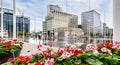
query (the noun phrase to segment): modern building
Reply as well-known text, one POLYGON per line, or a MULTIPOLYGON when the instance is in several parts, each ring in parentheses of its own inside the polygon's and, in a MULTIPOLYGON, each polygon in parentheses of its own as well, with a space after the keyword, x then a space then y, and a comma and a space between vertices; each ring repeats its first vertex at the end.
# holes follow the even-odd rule
POLYGON ((85 34, 93 33, 94 34, 101 33, 101 24, 100 15, 97 11, 93 10, 85 12, 83 12, 81 16, 81 21, 82 29, 84 30, 85 34))
POLYGON ((107 28, 106 23, 103 23, 103 36, 105 36, 107 32, 106 28, 106 26, 107 28))
POLYGON ((16 26, 17 30, 16 28, 17 32, 23 32, 23 29, 25 33, 30 33, 30 17, 22 16, 17 16, 16 19, 16 24, 17 28, 16 26))
MULTIPOLYGON (((8 33, 8 37, 12 37, 13 34, 13 10, 10 9, 3 8, 3 26, 5 30, 7 30, 8 33)), ((0 17, 0 26, 1 26, 1 17, 0 17)), ((1 11, 1 8, 0 8, 1 11)), ((0 15, 0 16, 2 16, 0 15)))
MULTIPOLYGON (((3 26, 5 30, 7 30, 8 36, 9 38, 12 38, 13 35, 13 10, 10 9, 3 8, 3 26)), ((16 17, 16 30, 18 32, 19 31, 19 32, 23 32, 23 21, 24 21, 24 25, 25 27, 24 27, 24 30, 25 32, 30 33, 30 18, 29 17, 18 16, 16 17)), ((0 22, 1 22, 1 17, 0 17, 0 22)), ((0 23, 0 26, 1 26, 1 23, 0 23)), ((0 10, 2 10, 0 9, 0 10)), ((1 16, 1 15, 0 15, 1 16)))

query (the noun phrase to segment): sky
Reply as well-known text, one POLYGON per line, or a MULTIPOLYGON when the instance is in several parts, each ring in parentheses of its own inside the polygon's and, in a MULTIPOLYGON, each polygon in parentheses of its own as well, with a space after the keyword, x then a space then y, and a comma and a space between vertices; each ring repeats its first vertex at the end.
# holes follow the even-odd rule
MULTIPOLYGON (((90 10, 96 10, 99 14, 100 12, 100 15, 101 21, 106 23, 108 27, 112 28, 113 26, 113 13, 112 0, 90 0, 90 4, 89 5, 89 0, 16 0, 16 14, 18 15, 22 15, 23 12, 24 14, 24 16, 30 17, 30 31, 32 32, 37 31, 35 32, 40 31, 42 31, 42 23, 45 19, 45 16, 47 16, 47 5, 51 4, 55 5, 59 5, 63 11, 69 13, 77 15, 79 19, 78 20, 78 24, 81 24, 81 13, 89 10, 90 7, 90 10)), ((3 0, 3 7, 5 8, 12 9, 13 0, 3 0)))

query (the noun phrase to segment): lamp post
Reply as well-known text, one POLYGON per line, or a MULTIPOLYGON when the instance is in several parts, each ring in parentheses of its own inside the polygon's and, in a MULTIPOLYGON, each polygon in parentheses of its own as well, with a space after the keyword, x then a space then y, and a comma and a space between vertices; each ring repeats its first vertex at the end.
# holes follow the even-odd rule
POLYGON ((3 39, 3 0, 1 0, 1 36, 3 39))
MULTIPOLYGON (((88 32, 89 39, 89 43, 91 43, 91 39, 89 38, 91 38, 90 33, 91 32, 90 29, 91 29, 90 26, 90 21, 91 23, 90 18, 90 14, 88 15, 89 17, 89 25, 88 23, 89 27, 89 32, 88 30, 89 34, 88 32)), ((91 9, 91 0, 89 0, 89 12, 91 9)))
POLYGON ((24 13, 22 14, 23 20, 23 42, 24 40, 24 36, 25 38, 24 33, 24 27, 25 29, 24 20, 24 13))
POLYGON ((16 39, 16 0, 13 0, 13 39, 16 39))

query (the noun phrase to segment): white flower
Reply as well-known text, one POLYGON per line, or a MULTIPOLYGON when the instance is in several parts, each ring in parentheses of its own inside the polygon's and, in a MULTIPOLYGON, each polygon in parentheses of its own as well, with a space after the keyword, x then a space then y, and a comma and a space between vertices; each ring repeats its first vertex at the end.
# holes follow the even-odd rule
POLYGON ((20 44, 13 44, 16 46, 20 46, 20 44))

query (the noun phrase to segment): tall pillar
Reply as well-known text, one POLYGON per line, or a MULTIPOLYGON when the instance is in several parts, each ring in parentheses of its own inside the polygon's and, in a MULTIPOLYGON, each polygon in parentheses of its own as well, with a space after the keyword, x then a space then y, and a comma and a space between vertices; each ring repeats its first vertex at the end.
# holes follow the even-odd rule
POLYGON ((3 32, 4 34, 3 25, 3 0, 1 0, 1 35, 2 39, 4 35, 3 32))
POLYGON ((113 0, 113 41, 120 41, 120 0, 113 0))
POLYGON ((16 0, 13 0, 13 12, 14 10, 13 15, 13 39, 16 39, 16 0))

